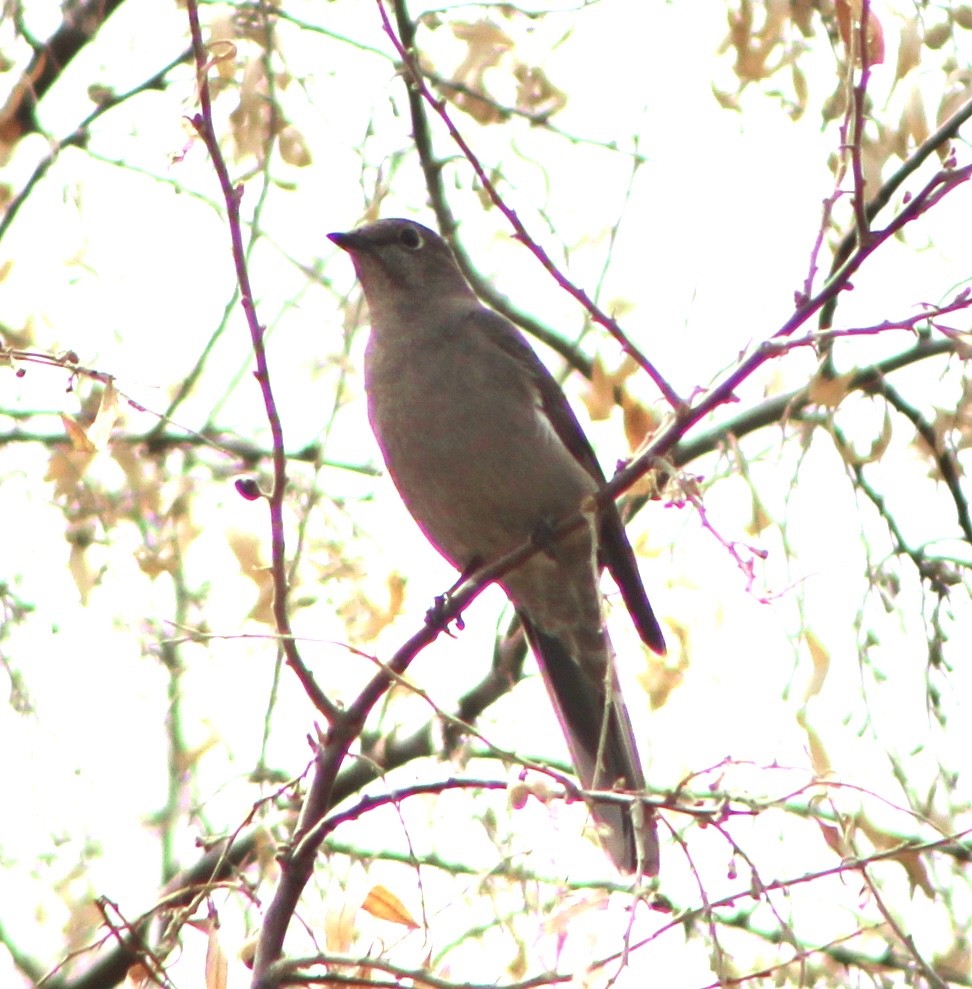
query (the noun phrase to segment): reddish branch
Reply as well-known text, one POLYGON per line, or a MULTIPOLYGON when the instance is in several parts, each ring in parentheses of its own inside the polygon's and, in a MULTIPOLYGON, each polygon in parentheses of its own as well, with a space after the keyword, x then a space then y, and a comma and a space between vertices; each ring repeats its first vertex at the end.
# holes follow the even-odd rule
POLYGON ((288 587, 283 512, 287 481, 283 431, 272 388, 264 341, 264 329, 257 319, 249 277, 239 209, 244 189, 233 185, 215 132, 207 74, 211 64, 203 43, 196 2, 191 0, 187 6, 196 65, 200 111, 192 119, 192 124, 209 151, 226 206, 234 264, 240 291, 240 301, 247 320, 256 366, 255 376, 261 392, 272 438, 273 487, 268 497, 271 532, 271 570, 274 590, 273 613, 280 644, 287 661, 317 709, 330 721, 337 716, 337 709, 320 688, 301 658, 290 626, 287 601, 288 587))
POLYGON ((580 303, 595 322, 603 326, 648 375, 673 409, 681 408, 682 401, 658 370, 632 343, 614 320, 601 310, 585 291, 571 282, 552 260, 542 246, 531 237, 517 214, 501 196, 477 156, 453 122, 442 99, 437 99, 428 87, 418 64, 411 54, 413 31, 403 0, 395 3, 399 32, 408 31, 408 39, 399 36, 392 26, 382 0, 376 0, 383 27, 406 67, 409 85, 414 88, 442 120, 451 137, 473 169, 485 192, 510 223, 517 237, 531 252, 560 286, 580 303))
MULTIPOLYGON (((286 613, 286 578, 281 508, 286 477, 282 434, 272 393, 263 342, 263 332, 254 313, 240 231, 239 202, 242 190, 232 185, 213 129, 206 75, 208 67, 194 2, 190 2, 189 11, 199 76, 201 112, 193 121, 211 154, 226 202, 238 277, 257 364, 257 374, 273 436, 274 489, 269 498, 273 539, 274 611, 288 660, 330 723, 324 739, 317 741, 310 784, 292 840, 280 853, 281 878, 265 914, 254 967, 253 987, 267 989, 276 983, 285 935, 312 870, 327 827, 322 823, 334 802, 338 774, 374 705, 409 664, 488 584, 538 550, 529 544, 483 568, 462 584, 430 622, 414 634, 373 678, 345 712, 340 712, 322 695, 296 654, 286 613)), ((752 351, 719 381, 689 404, 683 403, 649 362, 637 353, 615 323, 602 314, 583 291, 571 286, 540 247, 532 242, 513 210, 504 203, 477 159, 449 117, 442 102, 436 100, 423 81, 408 46, 397 37, 379 3, 383 24, 409 70, 410 82, 442 120, 497 206, 548 271, 634 356, 670 402, 675 413, 634 462, 616 476, 599 495, 599 499, 614 498, 632 486, 661 459, 669 455, 684 434, 721 405, 734 400, 736 389, 766 362, 778 355, 778 348, 763 346, 752 351)), ((849 286, 851 277, 875 250, 971 176, 972 168, 939 171, 884 227, 861 239, 817 293, 802 299, 795 312, 769 339, 784 341, 849 286)), ((579 514, 556 527, 552 539, 561 536, 584 522, 579 514)))

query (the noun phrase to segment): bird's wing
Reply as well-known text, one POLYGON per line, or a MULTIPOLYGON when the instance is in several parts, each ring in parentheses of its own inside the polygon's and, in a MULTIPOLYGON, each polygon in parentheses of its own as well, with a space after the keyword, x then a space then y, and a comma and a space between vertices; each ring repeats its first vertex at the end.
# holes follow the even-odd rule
MULTIPOLYGON (((497 346, 520 363, 535 382, 541 410, 565 447, 599 484, 606 484, 606 479, 591 445, 558 383, 521 334, 506 318, 491 310, 483 308, 476 312, 476 326, 497 346)), ((641 638, 656 654, 663 655, 666 651, 664 637, 647 596, 632 547, 626 536, 622 520, 615 502, 602 506, 599 516, 599 559, 612 575, 641 638)))

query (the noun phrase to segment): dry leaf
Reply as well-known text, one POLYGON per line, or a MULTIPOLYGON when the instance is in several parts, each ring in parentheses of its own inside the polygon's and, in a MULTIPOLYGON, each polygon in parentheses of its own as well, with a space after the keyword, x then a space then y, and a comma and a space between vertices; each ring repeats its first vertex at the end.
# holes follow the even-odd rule
MULTIPOLYGON (((939 105, 936 117, 936 125, 941 126, 965 103, 972 91, 972 71, 963 70, 952 74, 947 87, 939 105)), ((949 149, 945 146, 939 154, 943 157, 949 149)))
POLYGON ((518 83, 516 103, 517 109, 534 117, 548 118, 566 106, 567 98, 565 93, 552 84, 543 71, 539 68, 518 64, 513 71, 518 83))
POLYGON ((833 441, 844 462, 851 466, 861 466, 879 461, 890 443, 893 432, 892 420, 888 409, 886 407, 881 433, 866 452, 859 452, 851 445, 846 442, 831 424, 829 430, 833 441))
POLYGON ((818 820, 817 823, 826 844, 841 858, 845 856, 847 849, 840 831, 835 827, 818 820))
POLYGON ((515 46, 512 39, 487 19, 476 22, 456 22, 453 26, 453 32, 457 38, 467 44, 467 54, 453 74, 453 80, 460 88, 444 85, 440 87, 449 101, 482 124, 498 123, 507 115, 491 101, 471 94, 480 93, 486 96, 485 72, 497 65, 504 54, 515 46))
MULTIPOLYGON (((936 971, 941 973, 944 978, 951 978, 945 973, 949 971, 957 973, 966 973, 972 970, 972 953, 969 940, 964 932, 957 936, 949 949, 942 953, 937 953, 932 957, 931 961, 936 971)), ((955 976, 954 981, 959 982, 959 977, 955 976)))
POLYGON ((60 417, 74 452, 92 454, 97 451, 95 445, 88 437, 84 427, 71 417, 61 413, 60 417))
POLYGON ((86 431, 88 441, 93 444, 94 450, 105 450, 108 446, 112 431, 120 416, 118 397, 113 381, 109 379, 105 385, 101 395, 98 411, 94 420, 86 431))
POLYGON ((791 18, 805 38, 810 38, 814 36, 812 19, 817 0, 790 0, 791 14, 791 18))
POLYGON ((685 626, 667 616, 666 630, 673 633, 680 647, 677 651, 671 648, 665 658, 646 654, 646 664, 644 669, 638 672, 636 679, 648 697, 651 710, 658 710, 666 704, 669 698, 684 682, 690 653, 688 631, 685 626))
POLYGON ((298 167, 305 167, 312 163, 312 157, 301 132, 291 124, 286 124, 280 131, 278 135, 278 144, 283 162, 298 167))
POLYGON ((404 577, 397 572, 393 572, 388 575, 387 582, 389 593, 389 602, 387 611, 390 621, 401 614, 404 601, 404 591, 406 584, 404 577))
POLYGON ((419 929, 418 924, 395 894, 382 885, 376 885, 370 889, 362 905, 363 909, 374 917, 413 929, 419 929))
POLYGON ((516 955, 506 968, 513 981, 520 981, 525 978, 529 970, 529 964, 530 960, 523 942, 519 937, 516 941, 517 948, 516 955))
POLYGON ((54 483, 54 499, 68 499, 72 498, 76 488, 95 456, 94 452, 80 452, 62 447, 55 447, 52 451, 44 478, 45 481, 54 483))
POLYGON ((772 524, 773 520, 754 489, 751 490, 752 502, 752 511, 751 518, 745 530, 750 536, 757 536, 768 528, 772 524))
POLYGON ((922 43, 921 35, 917 18, 908 18, 905 22, 901 30, 894 82, 897 82, 904 78, 910 71, 918 66, 920 62, 922 43))
MULTIPOLYGON (((119 417, 118 397, 112 381, 109 379, 101 393, 98 410, 90 426, 84 427, 73 417, 61 413, 60 417, 71 446, 72 452, 89 456, 85 459, 74 460, 74 466, 81 469, 76 474, 77 480, 81 477, 91 461, 93 454, 108 447, 112 430, 119 417)), ((49 467, 47 480, 56 480, 49 467)))
POLYGON ((614 384, 613 377, 607 371, 600 356, 595 356, 592 362, 590 382, 582 396, 582 400, 592 421, 597 421, 607 419, 614 405, 614 384))
POLYGON ((243 965, 248 969, 252 971, 261 935, 257 932, 244 942, 239 951, 238 956, 243 965))
POLYGON ((143 987, 155 984, 147 968, 142 963, 137 962, 128 969, 125 976, 125 985, 126 989, 143 989, 143 987))
POLYGON ((128 493, 133 500, 136 512, 143 516, 159 516, 162 511, 161 503, 162 485, 159 461, 155 458, 147 455, 131 443, 116 443, 111 446, 110 455, 125 474, 128 493))
POLYGON ((71 539, 69 534, 71 545, 69 557, 69 570, 77 588, 82 605, 87 605, 91 590, 96 586, 98 576, 92 569, 89 563, 86 552, 89 544, 89 540, 71 539))
POLYGON ((629 450, 637 451, 658 427, 660 420, 655 410, 630 397, 626 392, 622 392, 622 399, 623 419, 625 435, 629 450))
POLYGON ((808 397, 811 402, 832 409, 836 409, 849 392, 851 383, 855 375, 852 370, 842 375, 830 376, 819 372, 815 374, 808 387, 808 397))
POLYGON ((809 88, 806 77, 795 61, 791 67, 791 74, 795 100, 789 112, 792 120, 799 120, 805 112, 809 95, 809 88))
POLYGON ((171 545, 149 547, 142 545, 135 550, 134 556, 139 569, 153 580, 164 573, 176 574, 182 559, 175 554, 171 545))
POLYGON ((801 709, 797 714, 797 720, 807 737, 813 772, 819 778, 830 776, 832 772, 832 767, 823 742, 816 731, 810 723, 805 711, 801 709))
POLYGON ((924 41, 925 45, 930 49, 937 50, 943 47, 952 37, 953 32, 952 25, 949 21, 945 20, 928 28, 925 32, 924 41))
POLYGON ((714 97, 723 109, 733 110, 741 112, 741 108, 736 94, 720 90, 714 84, 711 86, 714 97))
MULTIPOLYGON (((912 849, 904 849, 887 857, 887 860, 897 862, 904 869, 909 879, 911 889, 920 888, 930 900, 935 899, 934 888, 929 878, 920 853, 912 849)), ((886 851, 902 844, 900 835, 891 834, 876 825, 863 814, 858 816, 856 824, 878 851, 886 851)))
MULTIPOLYGON (((914 146, 919 145, 925 141, 930 134, 923 100, 919 88, 915 85, 903 110, 898 132, 912 140, 914 146)), ((900 155, 903 159, 907 157, 909 149, 906 142, 904 152, 900 155)))
POLYGON ((230 114, 229 119, 238 157, 252 155, 260 162, 264 161, 271 121, 269 86, 263 62, 259 58, 246 63, 239 89, 239 101, 237 106, 230 114))
POLYGON ((251 580, 259 590, 258 600, 248 615, 249 619, 270 625, 274 625, 272 609, 274 591, 271 571, 263 561, 260 541, 253 533, 230 531, 227 535, 227 541, 239 564, 241 574, 251 580))
POLYGON ((218 933, 219 925, 214 914, 209 920, 208 939, 205 963, 205 983, 206 989, 226 989, 228 973, 228 966, 226 957, 219 942, 218 933))
POLYGON ((972 6, 962 4, 953 8, 951 12, 951 16, 954 22, 960 27, 967 30, 972 29, 972 6))
MULTIPOLYGON (((835 0, 835 12, 840 36, 848 52, 853 52, 857 64, 861 64, 860 45, 860 33, 863 10, 862 0, 835 0)), ((872 65, 883 63, 885 55, 885 48, 883 28, 873 6, 869 5, 868 10, 866 38, 866 63, 872 65)))
POLYGON ((804 630, 803 637, 808 649, 813 666, 813 675, 804 694, 804 704, 819 693, 822 688, 830 667, 830 654, 812 631, 804 630))
POLYGON ((216 16, 210 24, 209 37, 206 47, 211 65, 215 65, 220 78, 225 82, 229 82, 235 76, 237 48, 235 42, 237 36, 235 16, 227 12, 216 16))
POLYGON ((357 934, 356 921, 359 907, 346 904, 339 908, 328 911, 325 922, 325 939, 328 950, 336 954, 346 954, 350 952, 357 934))

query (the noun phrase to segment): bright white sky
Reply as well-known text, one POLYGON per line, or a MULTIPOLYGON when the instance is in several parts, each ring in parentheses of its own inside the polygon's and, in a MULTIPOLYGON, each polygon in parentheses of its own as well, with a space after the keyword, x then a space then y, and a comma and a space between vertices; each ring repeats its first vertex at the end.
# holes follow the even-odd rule
MULTIPOLYGON (((826 165, 835 133, 821 133, 815 106, 795 125, 765 93, 746 91, 741 115, 718 108, 711 87, 733 88, 729 57, 713 58, 726 33, 724 16, 701 5, 605 1, 537 20, 516 34, 520 58, 536 62, 569 97, 555 124, 567 133, 626 145, 636 131, 646 160, 627 199, 626 159, 583 144, 570 145, 526 124, 489 128, 453 114, 480 157, 507 177, 509 201, 551 253, 570 245, 570 276, 590 290, 601 274, 609 226, 624 213, 600 302, 624 306, 624 326, 681 393, 709 384, 746 346, 769 335, 790 313, 833 181, 826 165)), ((753 473, 775 521, 787 523, 792 562, 774 533, 747 536, 751 499, 741 481, 724 482, 708 509, 721 534, 770 549, 754 592, 691 511, 653 506, 632 530, 644 542, 646 582, 668 627, 689 629, 691 663, 667 706, 650 713, 636 688, 630 691, 652 782, 666 787, 727 757, 755 764, 726 773, 727 786, 782 794, 810 776, 806 733, 795 718, 812 671, 787 638, 798 630, 798 607, 831 656, 830 674, 808 713, 841 778, 900 799, 881 742, 905 752, 926 745, 929 779, 937 770, 938 749, 972 753, 967 720, 954 719, 949 739, 935 737, 924 709, 923 629, 917 615, 877 648, 875 666, 896 670, 863 736, 862 678, 853 631, 861 605, 862 529, 833 454, 814 447, 790 491, 791 454, 778 458, 771 436, 753 473)), ((21 598, 37 604, 37 619, 4 643, 5 654, 24 669, 36 715, 22 717, 0 708, 0 750, 23 755, 7 761, 7 793, 17 795, 18 817, 3 829, 0 917, 24 951, 52 952, 68 914, 54 891, 88 835, 102 850, 80 882, 136 911, 148 906, 159 875, 154 832, 143 824, 164 794, 163 679, 156 663, 138 656, 143 624, 172 614, 166 583, 147 586, 130 555, 93 552, 112 567, 84 609, 67 569, 62 517, 38 482, 46 468, 42 451, 7 451, 0 499, 7 564, 21 598), (32 904, 25 924, 16 924, 17 903, 32 904)), ((226 231, 217 211, 179 186, 215 196, 211 169, 200 144, 175 163, 190 138, 181 116, 195 111, 192 74, 187 68, 165 94, 149 94, 99 122, 86 153, 65 151, 0 248, 0 262, 13 259, 0 318, 32 320, 38 349, 75 349, 83 363, 115 375, 121 391, 158 412, 221 316, 232 287, 226 231), (105 164, 99 157, 135 163, 137 170, 105 164)), ((290 450, 317 439, 328 407, 319 389, 336 378, 325 362, 341 343, 341 300, 354 284, 350 264, 324 243, 324 233, 357 224, 380 163, 391 188, 382 213, 431 220, 414 157, 391 175, 387 158, 410 145, 400 91, 375 4, 346 0, 326 5, 287 3, 287 12, 354 40, 359 49, 279 27, 293 81, 281 100, 310 147, 313 165, 287 174, 297 189, 271 189, 264 223, 271 239, 253 257, 260 319, 270 327, 271 365, 290 450), (291 258, 310 268, 322 256, 335 291, 309 284, 291 258)), ((271 650, 229 640, 186 651, 189 744, 215 746, 200 764, 200 790, 212 820, 239 820, 253 795, 244 778, 256 761, 270 679, 271 650)), ((452 573, 425 544, 386 483, 324 469, 326 526, 366 534, 354 546, 369 568, 365 587, 380 602, 389 568, 409 576, 405 613, 368 647, 386 657, 414 630, 431 598, 452 583, 452 573), (353 520, 333 508, 329 499, 348 499, 353 520)), ((841 327, 906 316, 919 301, 938 301, 968 274, 967 188, 859 281, 838 312, 841 327)), ((184 11, 154 5, 121 13, 43 106, 44 125, 65 134, 88 109, 86 84, 107 78, 120 91, 172 57, 184 42, 184 11)), ((463 238, 479 265, 518 305, 572 336, 583 326, 580 312, 468 188, 468 174, 459 166, 451 174, 463 238)), ((191 574, 210 583, 209 628, 235 635, 252 603, 252 583, 239 576, 225 537, 229 530, 265 534, 264 506, 243 503, 226 486, 203 488, 193 516, 203 529, 187 559, 191 574)), ((412 671, 445 708, 485 667, 502 595, 488 592, 470 611, 460 640, 441 639, 412 671)), ((319 641, 304 652, 332 688, 352 689, 367 668, 325 640, 348 637, 329 599, 297 615, 298 630, 319 641)), ((733 832, 760 849, 766 879, 837 864, 812 827, 797 846, 780 844, 775 821, 762 818, 733 832)), ((483 727, 489 738, 531 753, 563 754, 538 682, 517 691, 516 722, 483 727)), ((218 348, 206 386, 178 411, 176 422, 200 425, 248 360, 242 320, 236 318, 218 348)), ((642 963, 672 986, 705 984, 711 960, 701 951, 689 962, 677 936, 636 955, 623 984, 640 985, 642 963)), ((270 762, 293 769, 306 761, 307 703, 286 677, 270 762)), ((336 423, 327 452, 335 461, 374 462, 357 378, 336 423)), ((62 373, 30 367, 26 378, 3 382, 22 408, 76 413, 62 373)), ((879 9, 891 49, 870 90, 877 105, 906 99, 905 85, 892 93, 898 8, 911 16, 913 4, 888 0, 879 9)), ((231 393, 215 419, 256 440, 267 435, 255 389, 244 385, 231 393)), ((693 850, 710 896, 720 895, 727 853, 722 842, 696 836, 693 850)), ((677 904, 695 903, 698 887, 672 846, 663 889, 677 904)), ((22 143, 0 175, 17 188, 49 145, 37 136, 22 143)), ((463 54, 445 27, 422 35, 432 63, 445 72, 463 54)), ((615 942, 618 904, 584 942, 571 941, 575 960, 615 942)), ((619 419, 591 426, 605 467, 624 454, 619 419)), ((611 630, 631 678, 643 673, 643 658, 622 614, 611 630)), ((535 806, 521 816, 525 844, 550 842, 550 818, 535 806)), ((830 91, 833 59, 824 45, 807 70, 812 93, 830 91)), ((914 493, 902 482, 900 498, 927 498, 923 466, 901 440, 892 463, 914 462, 914 493)), ((928 952, 944 947, 947 937, 919 924, 927 905, 918 904, 912 931, 928 952)), ((843 908, 817 919, 821 940, 845 930, 843 908)), ((809 354, 788 362, 778 388, 806 378, 809 354)), ((967 695, 966 672, 956 670, 954 696, 967 695)), ((135 431, 154 421, 131 411, 126 420, 135 431)), ((920 85, 939 86, 938 73, 918 71, 920 85)), ((120 532, 115 546, 137 545, 137 534, 120 532)), ((596 852, 578 868, 601 868, 596 852)), ((744 397, 762 394, 763 378, 744 397)))

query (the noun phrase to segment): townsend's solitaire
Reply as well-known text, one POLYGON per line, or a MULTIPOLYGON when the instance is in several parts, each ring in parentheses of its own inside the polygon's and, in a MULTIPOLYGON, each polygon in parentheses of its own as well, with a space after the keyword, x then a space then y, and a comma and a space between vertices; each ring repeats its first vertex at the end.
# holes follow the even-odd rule
MULTIPOLYGON (((509 320, 479 303, 445 241, 426 227, 405 219, 384 219, 329 238, 350 254, 369 307, 372 329, 365 356, 365 381, 370 421, 389 472, 409 512, 438 551, 462 573, 514 550, 585 507, 591 523, 548 545, 499 580, 517 611, 564 731, 580 781, 586 789, 644 791, 645 784, 629 718, 619 691, 612 650, 604 627, 598 581, 601 568, 609 568, 643 641, 657 653, 664 653, 664 639, 647 598, 617 507, 612 501, 593 514, 591 498, 606 481, 594 453, 559 385, 509 320)), ((641 821, 642 866, 649 875, 658 872, 656 824, 648 808, 633 818, 629 806, 601 801, 591 808, 605 829, 605 843, 617 867, 629 872, 638 868, 636 821, 641 821)))

